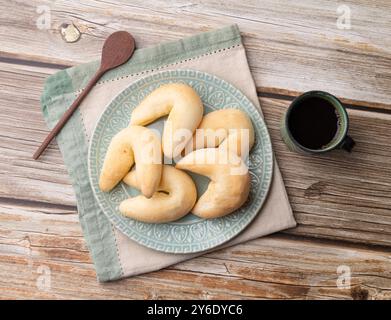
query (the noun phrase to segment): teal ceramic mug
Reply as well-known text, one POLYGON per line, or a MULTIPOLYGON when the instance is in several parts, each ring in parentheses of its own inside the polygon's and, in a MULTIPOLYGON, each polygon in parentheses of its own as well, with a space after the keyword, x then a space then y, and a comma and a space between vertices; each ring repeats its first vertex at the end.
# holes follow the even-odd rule
POLYGON ((349 119, 346 111, 340 100, 331 94, 323 91, 309 91, 297 97, 290 105, 282 120, 281 127, 281 131, 282 137, 290 150, 306 154, 321 154, 336 149, 343 149, 350 152, 355 144, 354 140, 348 136, 349 119))

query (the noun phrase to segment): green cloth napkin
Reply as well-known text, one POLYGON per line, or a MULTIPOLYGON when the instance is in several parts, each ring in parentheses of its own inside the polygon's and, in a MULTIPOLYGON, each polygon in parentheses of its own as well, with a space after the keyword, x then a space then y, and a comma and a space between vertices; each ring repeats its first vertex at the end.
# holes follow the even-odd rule
MULTIPOLYGON (((89 138, 100 114, 111 100, 132 82, 146 75, 166 69, 190 68, 215 74, 236 86, 259 108, 259 103, 247 61, 239 30, 236 24, 222 29, 204 33, 173 42, 166 43, 150 48, 136 50, 131 60, 122 66, 105 74, 81 105, 56 138, 65 162, 76 195, 79 217, 85 238, 94 263, 99 281, 108 281, 160 269, 167 266, 196 256, 203 253, 178 255, 159 252, 142 246, 126 237, 115 229, 103 213, 94 197, 88 177, 87 158, 89 138)), ((41 99, 43 114, 49 128, 53 127, 99 67, 99 61, 95 61, 58 72, 47 79, 41 99)), ((275 165, 272 187, 260 214, 248 228, 238 236, 225 245, 230 245, 296 226, 278 167, 275 165)))

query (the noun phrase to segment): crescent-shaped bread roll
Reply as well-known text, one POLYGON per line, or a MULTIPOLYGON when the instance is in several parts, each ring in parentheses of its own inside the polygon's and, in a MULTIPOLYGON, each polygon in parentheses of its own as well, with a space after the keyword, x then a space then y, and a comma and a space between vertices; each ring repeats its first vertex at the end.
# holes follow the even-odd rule
POLYGON ((187 146, 185 151, 190 152, 194 150, 205 148, 219 147, 223 149, 226 149, 239 155, 246 155, 252 147, 254 143, 254 129, 251 121, 245 112, 237 109, 224 109, 211 112, 204 116, 193 138, 191 143, 187 146), (190 147, 192 143, 193 148, 190 147))
POLYGON ((248 196, 250 188, 250 179, 247 167, 241 158, 232 152, 218 148, 206 148, 194 151, 186 156, 177 163, 176 168, 190 171, 207 177, 211 180, 206 190, 198 200, 192 210, 194 214, 202 218, 216 218, 224 216, 234 211, 243 205, 248 196))
MULTIPOLYGON (((119 209, 122 214, 126 216, 143 222, 152 223, 164 223, 177 220, 188 214, 196 202, 197 194, 195 184, 189 175, 180 170, 176 169, 172 166, 164 165, 163 169, 161 182, 157 192, 149 199, 141 195, 125 200, 121 203, 119 209)), ((139 189, 140 185, 138 177, 133 169, 129 174, 126 175, 123 181, 127 184, 135 188, 139 189)))
POLYGON ((164 116, 168 115, 167 121, 165 122, 162 139, 162 146, 164 155, 169 158, 175 158, 180 154, 188 142, 190 141, 195 130, 201 122, 203 113, 203 105, 200 98, 193 88, 188 85, 179 83, 174 83, 161 86, 148 95, 133 111, 131 117, 130 125, 147 125, 164 116))
POLYGON ((158 187, 161 179, 162 163, 162 157, 161 144, 158 136, 151 130, 147 128, 139 126, 131 126, 122 130, 113 137, 108 148, 100 175, 99 184, 100 189, 105 192, 109 191, 117 185, 130 170, 134 163, 136 163, 136 173, 139 178, 141 191, 147 198, 151 197, 158 187))

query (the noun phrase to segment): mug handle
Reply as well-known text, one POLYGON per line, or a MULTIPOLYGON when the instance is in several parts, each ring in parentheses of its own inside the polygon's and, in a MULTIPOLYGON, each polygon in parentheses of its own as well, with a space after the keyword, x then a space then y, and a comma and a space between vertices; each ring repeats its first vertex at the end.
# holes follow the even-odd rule
POLYGON ((350 136, 346 135, 340 146, 340 148, 345 150, 346 151, 351 152, 356 143, 355 142, 350 136))

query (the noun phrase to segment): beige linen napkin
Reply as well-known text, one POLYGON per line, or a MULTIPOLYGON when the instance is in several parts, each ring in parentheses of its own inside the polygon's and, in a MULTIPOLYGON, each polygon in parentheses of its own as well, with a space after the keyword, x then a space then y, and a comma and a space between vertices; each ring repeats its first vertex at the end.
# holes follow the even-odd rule
MULTIPOLYGON (((130 65, 110 75, 97 84, 81 105, 78 115, 84 129, 85 136, 88 143, 99 116, 114 97, 136 80, 147 75, 170 69, 193 69, 213 74, 232 84, 241 91, 261 110, 255 87, 247 61, 245 49, 242 44, 238 27, 234 25, 229 27, 147 49, 140 49, 141 53, 129 62, 130 65), (135 65, 138 60, 146 59, 142 69, 135 65)), ((204 253, 190 254, 171 254, 156 251, 143 246, 128 238, 112 226, 108 229, 98 232, 99 236, 94 237, 96 226, 92 226, 94 219, 85 219, 81 218, 82 226, 95 263, 99 281, 106 281, 153 271, 194 257, 204 253), (108 245, 102 245, 101 237, 113 237, 112 243, 108 245)), ((229 246, 263 236, 292 227, 296 225, 277 163, 275 161, 272 185, 267 198, 260 212, 251 224, 240 234, 221 247, 229 246)), ((53 125, 55 118, 59 116, 61 112, 51 112, 57 107, 66 103, 77 95, 85 83, 83 78, 97 67, 97 63, 86 66, 84 70, 78 66, 64 71, 68 74, 62 76, 61 84, 49 85, 49 81, 56 82, 56 78, 49 78, 47 88, 42 99, 44 113, 49 125, 53 125)), ((65 158, 66 146, 61 146, 67 139, 66 133, 59 140, 60 147, 65 158)), ((72 180, 76 193, 84 192, 79 182, 72 180)), ((102 212, 98 212, 100 224, 110 224, 106 217, 101 217, 102 212)), ((65 161, 72 176, 79 173, 69 168, 73 163, 65 161)), ((78 201, 79 212, 82 206, 79 200, 78 201)))

